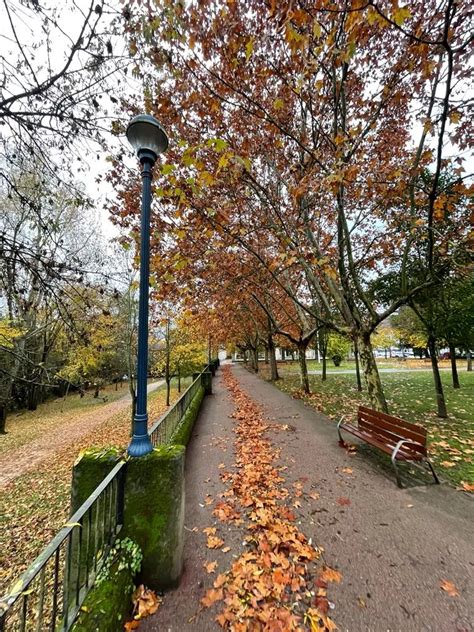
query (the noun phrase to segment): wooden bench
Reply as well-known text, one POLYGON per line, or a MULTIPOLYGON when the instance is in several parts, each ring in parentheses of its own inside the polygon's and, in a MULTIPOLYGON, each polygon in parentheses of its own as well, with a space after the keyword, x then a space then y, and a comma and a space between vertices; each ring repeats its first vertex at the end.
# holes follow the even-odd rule
POLYGON ((337 426, 341 446, 345 444, 340 431, 343 430, 390 455, 395 472, 398 486, 403 488, 396 462, 401 460, 406 461, 425 462, 429 467, 436 483, 440 482, 428 458, 426 446, 427 440, 427 431, 422 427, 405 421, 401 419, 360 405, 358 410, 357 421, 357 426, 349 423, 344 423, 344 415, 340 420, 337 426))

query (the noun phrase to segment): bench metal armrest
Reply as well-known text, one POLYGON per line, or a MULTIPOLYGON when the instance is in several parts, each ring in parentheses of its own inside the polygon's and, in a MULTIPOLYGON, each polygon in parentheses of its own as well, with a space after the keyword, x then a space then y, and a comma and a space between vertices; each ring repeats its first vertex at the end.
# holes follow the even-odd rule
POLYGON ((338 423, 337 424, 337 430, 338 432, 340 445, 344 445, 344 441, 341 434, 340 427, 345 418, 345 415, 342 415, 338 423))
POLYGON ((401 439, 396 445, 393 451, 391 456, 392 462, 394 462, 399 451, 404 444, 408 444, 422 448, 423 452, 425 451, 425 447, 420 443, 415 441, 406 439, 401 439))

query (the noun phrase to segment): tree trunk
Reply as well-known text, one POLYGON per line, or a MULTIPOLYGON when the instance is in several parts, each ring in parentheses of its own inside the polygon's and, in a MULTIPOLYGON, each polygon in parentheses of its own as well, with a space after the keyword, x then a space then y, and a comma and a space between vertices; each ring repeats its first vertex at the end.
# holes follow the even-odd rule
POLYGON ((269 364, 269 351, 268 347, 265 347, 265 355, 264 362, 265 364, 269 364))
POLYGON ((455 353, 455 346, 450 344, 449 346, 451 366, 452 375, 453 389, 459 389, 460 387, 459 377, 458 374, 455 353))
POLYGON ((310 394, 310 389, 308 373, 306 358, 306 346, 298 346, 298 357, 300 373, 300 383, 302 390, 306 393, 310 394))
POLYGON ((327 362, 326 358, 327 352, 327 345, 328 341, 325 329, 320 329, 320 340, 319 345, 321 353, 322 359, 322 381, 326 381, 327 377, 327 362))
POLYGON ((178 373, 178 393, 181 393, 181 374, 179 370, 178 373))
POLYGON ((28 388, 27 405, 28 411, 36 411, 37 409, 40 397, 40 388, 35 383, 28 388))
POLYGON ((6 430, 7 408, 6 404, 2 403, 0 403, 0 434, 6 434, 6 430))
POLYGON ((99 396, 100 386, 99 384, 95 384, 94 387, 95 387, 94 394, 94 398, 98 398, 99 396))
POLYGON ((171 379, 166 379, 166 406, 168 407, 170 404, 170 391, 171 379))
POLYGON ((362 391, 362 387, 360 371, 359 355, 357 341, 354 341, 354 356, 355 360, 356 376, 357 389, 360 393, 362 391))
POLYGON ((270 333, 268 336, 268 347, 270 364, 271 376, 271 381, 275 381, 279 379, 276 357, 276 351, 272 336, 270 333))
POLYGON ((447 418, 447 411, 443 388, 439 370, 438 362, 436 354, 436 342, 434 336, 430 335, 428 338, 428 347, 430 355, 435 389, 437 405, 437 415, 442 418, 447 418))
POLYGON ((357 342, 360 360, 362 367, 371 405, 376 410, 387 413, 389 412, 375 358, 374 358, 372 346, 370 339, 370 334, 366 332, 360 332, 357 338, 357 342))
POLYGON ((251 366, 252 370, 256 373, 258 373, 259 369, 258 358, 258 349, 254 348, 253 347, 250 351, 251 359, 251 366))
POLYGON ((472 355, 470 351, 467 351, 466 355, 467 359, 467 370, 468 372, 472 372, 472 355))

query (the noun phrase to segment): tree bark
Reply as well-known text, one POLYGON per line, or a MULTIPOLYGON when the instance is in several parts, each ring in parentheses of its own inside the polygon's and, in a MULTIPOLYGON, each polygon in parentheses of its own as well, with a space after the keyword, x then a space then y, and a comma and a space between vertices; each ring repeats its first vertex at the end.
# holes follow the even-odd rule
POLYGON ((472 355, 470 351, 467 351, 466 355, 467 359, 467 371, 470 372, 472 371, 472 355))
POLYGON ((258 373, 259 369, 258 356, 258 349, 256 348, 252 348, 250 352, 251 356, 251 366, 252 370, 256 373, 258 373))
POLYGON ((359 355, 357 341, 354 341, 354 355, 355 361, 356 375, 357 389, 360 393, 362 391, 362 387, 360 371, 359 355))
POLYGON ((310 389, 308 373, 306 357, 306 346, 300 345, 298 347, 298 356, 300 375, 300 383, 302 390, 306 393, 310 394, 310 389))
POLYGON ((459 389, 460 387, 459 377, 458 374, 455 353, 455 349, 454 345, 449 344, 450 358, 451 363, 452 379, 454 389, 459 389))
POLYGON ((389 412, 375 358, 374 358, 372 346, 370 339, 370 334, 366 332, 360 332, 357 338, 357 342, 360 360, 362 367, 371 405, 376 410, 387 413, 389 412))
POLYGON ((326 381, 327 377, 327 363, 326 359, 327 351, 327 336, 325 330, 321 328, 320 335, 320 340, 319 344, 322 360, 322 381, 326 381))
POLYGON ((437 405, 437 415, 442 418, 447 418, 447 411, 443 388, 439 370, 438 362, 436 354, 436 341, 434 336, 430 335, 428 338, 428 348, 430 355, 435 389, 437 405))
POLYGON ((7 408, 6 404, 2 403, 0 403, 0 434, 6 434, 6 430, 7 408))
POLYGON ((267 343, 268 347, 268 351, 270 363, 271 377, 271 381, 275 381, 279 379, 276 357, 276 351, 275 346, 272 335, 269 333, 267 343))

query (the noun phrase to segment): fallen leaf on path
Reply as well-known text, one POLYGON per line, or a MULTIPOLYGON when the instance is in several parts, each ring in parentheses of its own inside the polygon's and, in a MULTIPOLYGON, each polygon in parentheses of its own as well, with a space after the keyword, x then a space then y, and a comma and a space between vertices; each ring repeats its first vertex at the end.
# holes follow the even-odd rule
POLYGON ((340 582, 342 578, 342 574, 338 571, 329 567, 325 567, 322 572, 320 576, 320 579, 325 582, 333 582, 340 583, 340 582))
POLYGON ((362 597, 358 597, 357 599, 359 607, 361 608, 365 608, 366 607, 366 603, 364 599, 362 597))
POLYGON ((205 533, 207 535, 215 535, 217 531, 217 528, 215 527, 205 527, 207 528, 203 528, 203 533, 205 533))
POLYGON ((337 503, 342 506, 348 505, 347 506, 351 505, 351 502, 349 498, 345 497, 340 497, 337 499, 337 503))
POLYGON ((351 474, 353 473, 353 469, 349 467, 343 467, 342 470, 342 472, 347 474, 351 474))
POLYGON ((468 482, 461 481, 461 489, 468 492, 474 492, 474 484, 466 483, 468 482))
POLYGON ((216 536, 209 535, 208 538, 207 543, 207 547, 211 549, 215 549, 219 548, 224 544, 224 540, 216 536))
POLYGON ((460 595, 454 583, 448 580, 441 580, 440 585, 441 589, 448 593, 448 595, 452 597, 456 597, 460 595))
POLYGON ((320 498, 320 494, 317 492, 313 492, 309 494, 309 497, 314 500, 318 500, 320 498))
POLYGON ((124 630, 127 632, 129 632, 138 628, 139 626, 139 621, 135 620, 131 620, 133 621, 127 622, 124 625, 124 630))
POLYGON ((225 464, 224 463, 220 463, 218 466, 219 469, 223 469, 225 468, 225 464))
POLYGON ((209 574, 214 572, 217 567, 218 564, 217 561, 213 561, 215 562, 208 562, 203 565, 206 570, 209 574))
POLYGON ((440 465, 446 468, 451 468, 456 466, 456 463, 454 462, 448 461, 444 461, 440 463, 440 465))
POLYGON ((157 611, 160 605, 161 601, 154 591, 147 588, 142 584, 135 590, 132 596, 132 601, 134 605, 133 613, 136 619, 141 619, 153 614, 157 611))
POLYGON ((205 596, 201 600, 201 604, 205 607, 209 607, 213 605, 217 601, 223 599, 223 592, 222 588, 218 589, 211 588, 213 589, 208 590, 205 596))
POLYGON ((225 547, 221 549, 223 553, 226 553, 230 551, 231 549, 232 548, 228 546, 226 547, 225 547))

